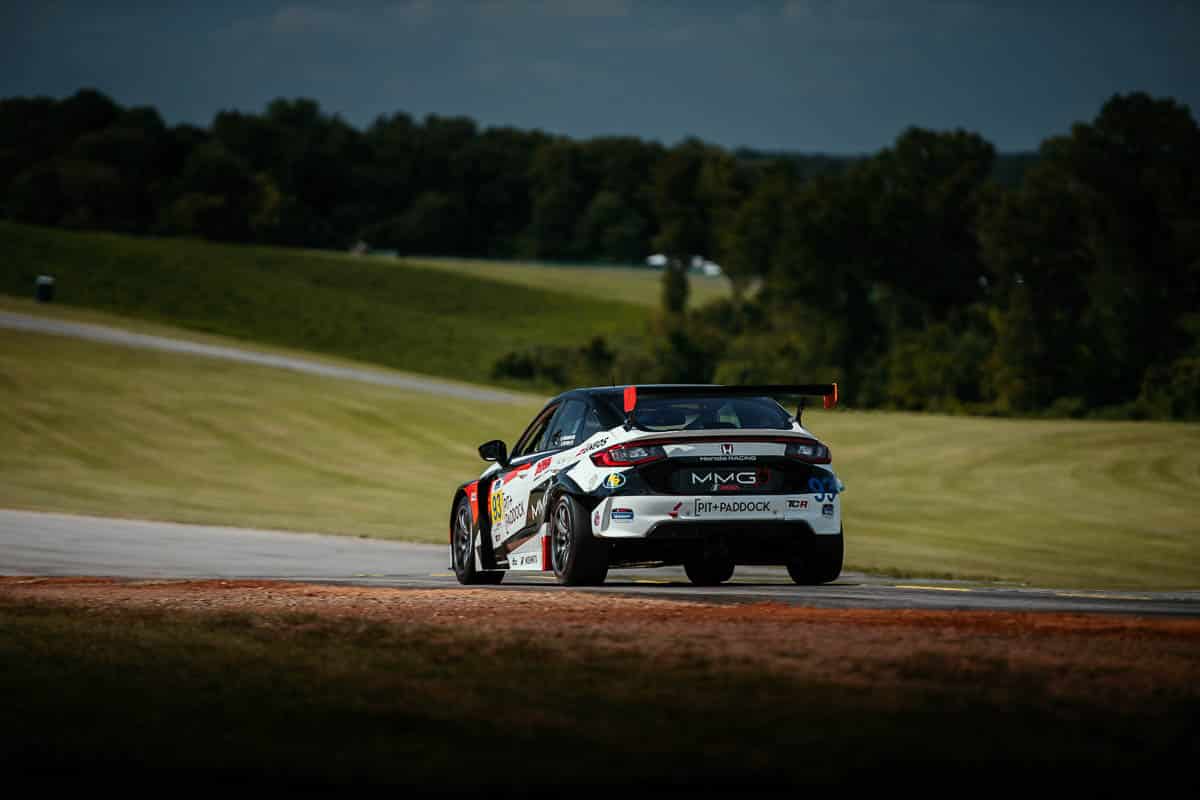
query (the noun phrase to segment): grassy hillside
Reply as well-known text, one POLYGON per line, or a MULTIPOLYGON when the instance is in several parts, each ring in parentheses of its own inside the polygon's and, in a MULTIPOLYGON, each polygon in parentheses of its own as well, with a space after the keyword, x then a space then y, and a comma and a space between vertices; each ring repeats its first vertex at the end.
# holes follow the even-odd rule
POLYGON ((0 506, 331 532, 440 542, 453 488, 484 467, 474 448, 498 431, 509 436, 521 429, 540 401, 531 397, 528 405, 480 403, 319 378, 281 370, 0 330, 0 456, 0 506))
MULTIPOLYGON (((497 261, 447 258, 422 258, 409 260, 415 265, 439 269, 556 291, 580 294, 587 297, 603 297, 653 308, 661 307, 661 271, 628 267, 547 265, 497 261)), ((730 282, 723 277, 689 275, 689 305, 695 306, 731 295, 730 282)))
MULTIPOLYGON (((409 393, 269 369, 0 330, 0 506, 319 531, 441 542, 453 486, 481 470, 474 446, 490 437, 515 438, 539 402, 496 405, 409 393)), ((813 410, 805 421, 833 447, 836 465, 846 484, 847 561, 853 566, 911 574, 998 577, 1043 585, 1144 588, 1200 587, 1200 425, 1007 420, 813 410)))
POLYGON ((613 338, 641 335, 647 314, 645 307, 558 292, 441 269, 421 268, 393 261, 279 248, 233 246, 178 239, 141 239, 110 234, 72 232, 0 222, 0 294, 29 297, 37 274, 55 275, 58 301, 66 305, 93 308, 210 333, 356 359, 397 368, 470 381, 488 381, 495 359, 507 351, 549 341, 581 344, 597 334, 613 338))

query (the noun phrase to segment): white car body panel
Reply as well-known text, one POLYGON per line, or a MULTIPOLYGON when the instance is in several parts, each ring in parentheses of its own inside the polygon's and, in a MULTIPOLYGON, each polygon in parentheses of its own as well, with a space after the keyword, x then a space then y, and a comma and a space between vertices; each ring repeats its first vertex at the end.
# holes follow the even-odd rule
MULTIPOLYGON (((612 475, 620 475, 631 467, 605 468, 596 466, 589 456, 603 448, 642 441, 672 440, 663 446, 668 458, 691 458, 724 463, 718 471, 729 474, 728 464, 761 456, 783 457, 787 443, 755 440, 768 438, 817 440, 815 436, 797 423, 790 430, 760 429, 673 431, 655 432, 619 427, 597 433, 582 443, 557 454, 535 455, 506 476, 491 480, 492 544, 496 547, 537 519, 546 519, 544 490, 561 470, 585 492, 595 492, 612 475), (541 489, 540 498, 530 500, 541 489)), ((837 535, 842 527, 840 492, 842 487, 830 465, 820 465, 832 475, 837 487, 809 493, 725 495, 620 495, 603 499, 591 515, 592 534, 600 538, 619 539, 644 538, 660 522, 806 521, 816 535, 837 535)), ((509 554, 508 569, 550 570, 542 556, 549 551, 541 541, 550 535, 545 521, 536 534, 509 554)), ((499 471, 500 467, 492 465, 481 474, 481 483, 499 471)))

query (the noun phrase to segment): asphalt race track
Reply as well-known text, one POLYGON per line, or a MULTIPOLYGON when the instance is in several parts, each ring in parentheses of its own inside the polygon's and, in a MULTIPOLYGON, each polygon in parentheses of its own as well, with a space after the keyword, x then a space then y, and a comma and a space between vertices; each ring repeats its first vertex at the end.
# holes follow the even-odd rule
MULTIPOLYGON (((322 535, 0 510, 0 575, 63 576, 102 576, 151 579, 269 579, 406 588, 459 588, 448 566, 447 547, 322 535)), ((680 568, 613 570, 603 588, 559 588, 552 575, 541 573, 510 573, 501 587, 482 587, 478 591, 544 590, 602 592, 651 596, 661 599, 778 603, 827 608, 940 609, 1111 613, 1200 617, 1200 591, 1145 592, 1041 589, 947 581, 900 579, 846 572, 836 583, 806 588, 792 583, 783 568, 739 567, 732 581, 720 587, 692 587, 680 568)))
MULTIPOLYGON (((270 579, 420 588, 458 587, 449 569, 447 547, 320 535, 0 510, 0 575, 103 576, 130 578, 223 579, 270 579)), ((480 591, 524 590, 529 588, 650 595, 664 599, 783 603, 829 608, 938 609, 1081 612, 1200 616, 1200 591, 1144 592, 1040 589, 946 581, 900 579, 846 572, 836 583, 815 587, 795 586, 782 568, 739 567, 730 583, 717 587, 692 587, 680 568, 611 571, 604 587, 573 589, 559 587, 550 573, 510 573, 501 587, 486 587, 480 591)), ((413 375, 343 366, 302 358, 130 332, 121 329, 0 311, 0 327, 261 365, 424 392, 496 402, 513 402, 520 395, 413 375)))

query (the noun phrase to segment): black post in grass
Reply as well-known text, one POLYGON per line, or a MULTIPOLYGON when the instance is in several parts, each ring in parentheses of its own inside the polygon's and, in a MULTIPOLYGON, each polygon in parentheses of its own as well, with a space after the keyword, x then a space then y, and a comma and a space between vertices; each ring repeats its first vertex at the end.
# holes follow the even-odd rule
POLYGON ((35 297, 38 302, 45 303, 53 302, 55 289, 55 280, 53 276, 45 275, 40 275, 36 277, 35 286, 35 297))

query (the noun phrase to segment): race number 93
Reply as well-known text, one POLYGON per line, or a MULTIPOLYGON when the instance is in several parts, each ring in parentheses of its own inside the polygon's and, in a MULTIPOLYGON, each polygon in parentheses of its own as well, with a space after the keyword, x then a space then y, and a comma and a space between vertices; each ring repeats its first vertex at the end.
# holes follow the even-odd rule
POLYGON ((492 524, 496 524, 503 516, 504 502, 503 491, 494 491, 490 498, 490 515, 492 524))

